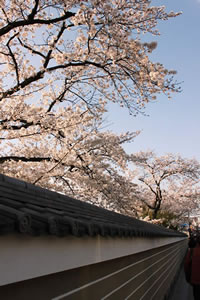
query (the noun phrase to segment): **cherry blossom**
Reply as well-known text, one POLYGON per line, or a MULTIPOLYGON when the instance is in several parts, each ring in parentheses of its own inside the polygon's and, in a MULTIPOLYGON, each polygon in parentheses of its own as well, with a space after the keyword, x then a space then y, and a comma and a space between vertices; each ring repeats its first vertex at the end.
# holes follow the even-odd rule
POLYGON ((156 47, 153 36, 158 34, 157 23, 177 16, 181 13, 167 12, 163 6, 152 6, 151 0, 48 0, 44 1, 40 0, 1 0, 0 5, 0 136, 0 172, 88 201, 92 201, 108 208, 133 214, 139 214, 138 197, 129 166, 130 159, 123 149, 123 143, 133 141, 139 132, 116 135, 108 131, 102 130, 104 116, 107 102, 116 102, 125 107, 134 115, 144 111, 145 107, 149 101, 155 101, 158 94, 163 93, 169 96, 180 89, 174 78, 175 71, 166 69, 160 62, 152 62, 148 56, 156 47), (152 35, 152 42, 145 42, 145 33, 152 35))
POLYGON ((143 207, 151 212, 151 218, 156 219, 160 211, 165 211, 173 214, 178 219, 185 216, 188 211, 192 211, 199 208, 200 186, 200 163, 194 159, 187 159, 183 158, 179 155, 169 154, 158 157, 153 151, 142 152, 142 151, 131 155, 131 160, 136 168, 134 172, 137 179, 138 187, 143 207))

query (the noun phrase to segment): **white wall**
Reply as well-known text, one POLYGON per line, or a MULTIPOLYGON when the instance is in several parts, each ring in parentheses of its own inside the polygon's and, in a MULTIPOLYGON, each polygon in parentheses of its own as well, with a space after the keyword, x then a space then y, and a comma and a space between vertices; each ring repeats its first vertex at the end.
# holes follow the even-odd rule
POLYGON ((3 285, 54 273, 71 269, 78 267, 100 262, 129 255, 173 243, 184 239, 186 238, 143 238, 139 237, 129 238, 103 238, 99 236, 93 238, 89 237, 77 238, 72 236, 61 238, 50 236, 32 237, 19 234, 17 235, 10 235, 0 236, 0 286, 3 285))

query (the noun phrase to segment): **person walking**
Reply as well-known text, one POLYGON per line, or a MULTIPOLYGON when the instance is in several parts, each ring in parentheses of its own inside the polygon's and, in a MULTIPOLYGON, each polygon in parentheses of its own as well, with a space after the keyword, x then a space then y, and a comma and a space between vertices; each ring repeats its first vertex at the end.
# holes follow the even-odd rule
POLYGON ((184 266, 185 274, 187 282, 191 284, 193 288, 193 292, 194 300, 200 300, 200 235, 199 232, 195 238, 191 238, 189 242, 189 248, 185 259, 184 266))

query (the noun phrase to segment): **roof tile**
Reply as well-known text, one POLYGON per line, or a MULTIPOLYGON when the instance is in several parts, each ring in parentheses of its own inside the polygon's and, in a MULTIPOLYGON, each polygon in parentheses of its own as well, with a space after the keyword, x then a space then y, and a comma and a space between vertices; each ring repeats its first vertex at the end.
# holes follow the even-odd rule
POLYGON ((32 185, 32 184, 0 174, 0 234, 11 232, 17 232, 35 235, 48 235, 65 236, 70 234, 79 237, 86 235, 93 237, 97 235, 114 237, 115 236, 123 237, 140 236, 146 236, 150 237, 157 236, 184 236, 183 234, 175 231, 169 230, 160 226, 147 223, 128 216, 122 215, 70 197, 32 185))

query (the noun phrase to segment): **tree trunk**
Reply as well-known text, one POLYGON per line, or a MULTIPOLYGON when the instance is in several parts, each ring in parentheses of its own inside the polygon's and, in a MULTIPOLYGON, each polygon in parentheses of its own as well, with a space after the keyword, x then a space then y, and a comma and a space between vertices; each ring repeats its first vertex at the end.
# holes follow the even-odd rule
POLYGON ((162 200, 162 194, 159 186, 157 189, 156 196, 156 198, 154 207, 153 212, 153 219, 156 219, 157 217, 157 215, 160 209, 162 200))

